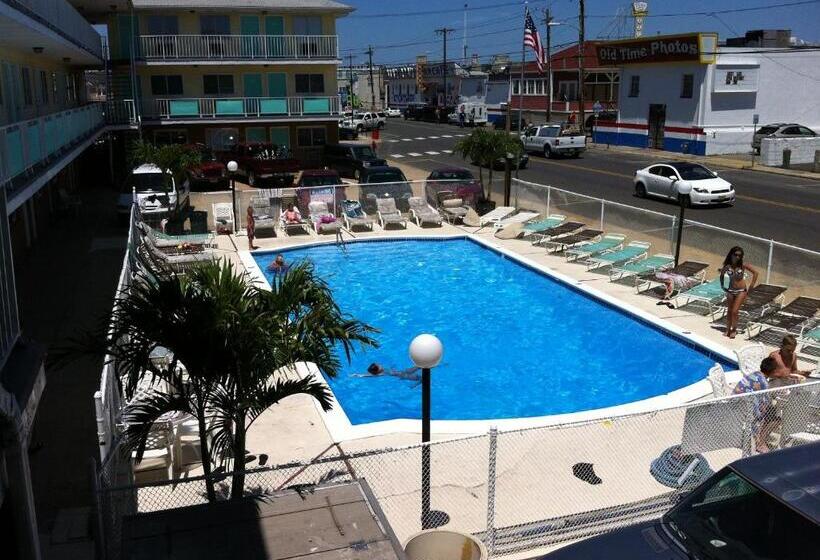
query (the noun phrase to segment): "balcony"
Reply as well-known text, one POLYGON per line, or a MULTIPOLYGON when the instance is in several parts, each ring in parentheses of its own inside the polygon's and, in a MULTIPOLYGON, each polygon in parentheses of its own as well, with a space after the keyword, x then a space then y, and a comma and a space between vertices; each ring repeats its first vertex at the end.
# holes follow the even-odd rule
MULTIPOLYGON (((83 16, 66 0, 0 0, 0 4, 5 4, 15 9, 69 41, 93 57, 98 64, 103 58, 101 36, 83 16)), ((47 52, 54 53, 59 52, 60 48, 56 45, 47 47, 47 52)), ((29 35, 26 47, 30 47, 35 37, 29 35)), ((11 36, 6 38, 14 43, 15 37, 11 36)), ((81 62, 81 57, 71 56, 81 62)))
POLYGON ((161 62, 172 63, 182 61, 203 61, 207 63, 254 60, 269 61, 319 61, 336 60, 338 56, 338 40, 337 35, 149 35, 140 35, 140 58, 147 62, 161 62))
POLYGON ((191 98, 153 99, 153 110, 145 112, 145 120, 155 119, 188 120, 219 120, 228 121, 248 119, 293 119, 317 117, 338 117, 340 112, 339 98, 335 96, 329 97, 297 97, 263 98, 256 97, 246 98, 239 97, 227 98, 191 98))

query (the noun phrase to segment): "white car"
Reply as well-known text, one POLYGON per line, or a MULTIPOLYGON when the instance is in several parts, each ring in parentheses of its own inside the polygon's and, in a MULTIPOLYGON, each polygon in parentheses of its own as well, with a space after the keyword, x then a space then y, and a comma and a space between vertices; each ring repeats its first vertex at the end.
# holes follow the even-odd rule
POLYGON ((163 215, 189 206, 190 188, 188 180, 184 181, 182 185, 178 185, 170 173, 163 174, 158 166, 151 164, 143 164, 133 169, 128 179, 124 184, 119 196, 117 206, 118 213, 124 216, 128 215, 135 195, 141 212, 145 214, 163 215))
POLYGON ((386 108, 385 111, 387 117, 392 118, 401 117, 402 113, 400 109, 394 108, 386 108))
POLYGON ((635 193, 638 197, 657 196, 678 201, 680 196, 679 192, 680 186, 684 184, 691 189, 689 194, 684 196, 683 202, 686 206, 721 204, 735 204, 735 191, 729 182, 719 177, 718 174, 699 164, 687 162, 665 162, 651 165, 637 171, 634 180, 635 193))

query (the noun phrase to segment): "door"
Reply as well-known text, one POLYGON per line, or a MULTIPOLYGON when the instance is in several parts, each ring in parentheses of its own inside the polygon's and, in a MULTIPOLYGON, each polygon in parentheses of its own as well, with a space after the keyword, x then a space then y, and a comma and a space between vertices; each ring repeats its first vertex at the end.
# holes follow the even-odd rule
POLYGON ((649 194, 657 195, 660 194, 666 195, 664 189, 666 174, 663 166, 658 165, 649 168, 647 177, 646 178, 646 187, 649 194))
POLYGON ((284 32, 284 21, 282 16, 265 16, 265 31, 267 47, 267 56, 273 58, 282 57, 287 55, 287 50, 285 45, 284 32))
POLYGON ((287 97, 286 74, 284 73, 270 73, 267 75, 268 81, 268 97, 277 98, 287 97))
POLYGON ((245 58, 258 58, 262 50, 259 42, 260 24, 258 16, 248 16, 244 15, 240 17, 241 51, 241 56, 245 58))
POLYGON ((663 149, 664 145, 664 131, 666 112, 666 104, 650 104, 649 110, 648 127, 648 148, 663 149))

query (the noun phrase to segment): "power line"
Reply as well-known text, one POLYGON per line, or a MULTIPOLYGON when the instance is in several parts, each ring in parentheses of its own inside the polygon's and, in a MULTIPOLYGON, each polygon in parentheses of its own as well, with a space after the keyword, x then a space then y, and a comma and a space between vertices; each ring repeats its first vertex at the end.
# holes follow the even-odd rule
MULTIPOLYGON (((432 10, 399 13, 397 12, 386 12, 375 14, 353 14, 347 17, 360 19, 371 18, 413 17, 418 16, 436 15, 441 14, 462 12, 464 8, 456 8, 452 9, 432 10)), ((511 6, 521 6, 521 1, 509 2, 488 5, 470 7, 471 11, 485 10, 511 6)))
MULTIPOLYGON (((646 14, 645 17, 656 18, 693 16, 711 16, 714 14, 724 14, 766 10, 774 8, 790 7, 820 3, 820 0, 804 0, 800 1, 776 4, 770 4, 762 6, 717 10, 691 12, 687 12, 650 14, 646 14)), ((586 15, 590 18, 612 18, 612 15, 586 15)))

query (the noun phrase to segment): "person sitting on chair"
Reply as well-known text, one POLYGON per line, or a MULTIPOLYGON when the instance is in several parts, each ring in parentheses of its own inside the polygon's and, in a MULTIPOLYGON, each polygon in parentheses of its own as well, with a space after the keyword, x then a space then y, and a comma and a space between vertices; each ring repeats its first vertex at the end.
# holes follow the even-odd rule
POLYGON ((282 219, 284 223, 291 224, 298 224, 302 222, 302 217, 300 211, 291 203, 282 213, 282 219))

